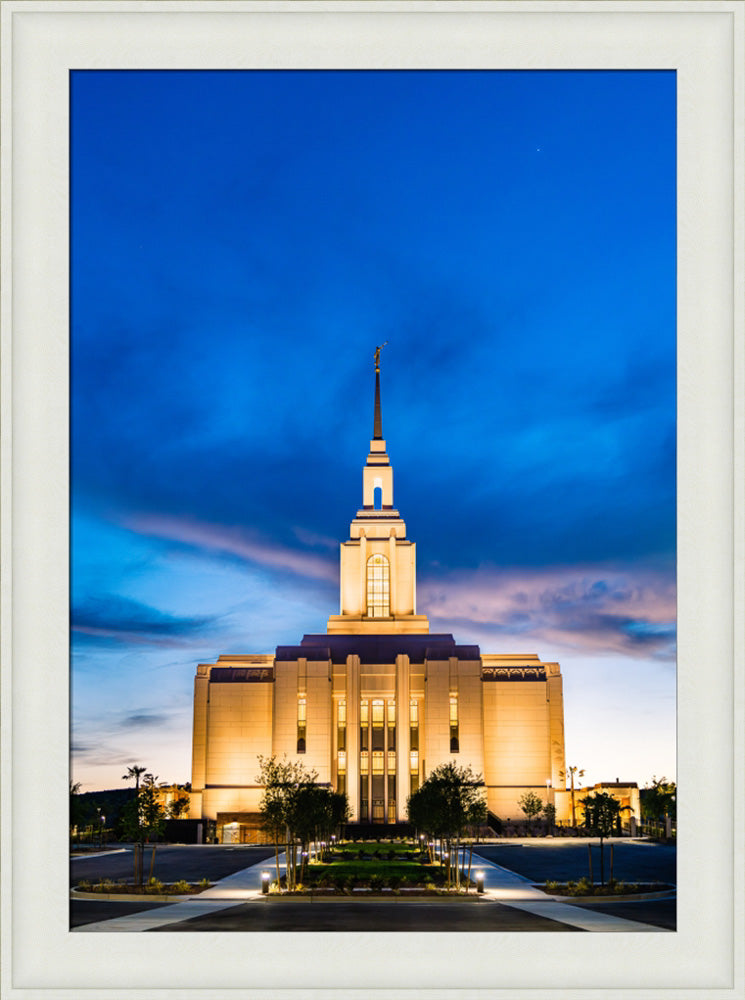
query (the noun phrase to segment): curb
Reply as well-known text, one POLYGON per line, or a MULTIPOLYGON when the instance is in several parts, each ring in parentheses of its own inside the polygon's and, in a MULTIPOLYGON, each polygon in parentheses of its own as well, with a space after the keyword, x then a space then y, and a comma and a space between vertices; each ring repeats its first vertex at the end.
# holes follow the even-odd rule
POLYGON ((338 904, 347 903, 393 902, 397 904, 426 903, 444 904, 456 902, 463 903, 476 903, 492 901, 485 894, 481 896, 472 895, 468 896, 453 896, 449 898, 445 896, 428 896, 424 895, 407 897, 374 895, 356 896, 320 896, 300 895, 296 896, 285 894, 281 895, 271 894, 258 897, 263 902, 281 903, 298 902, 311 904, 326 903, 338 904))
POLYGON ((105 893, 80 891, 72 887, 70 891, 70 899, 100 900, 105 901, 136 902, 167 902, 172 903, 201 898, 204 893, 192 894, 179 894, 121 893, 105 893))
POLYGON ((544 894, 547 900, 582 905, 601 905, 616 902, 627 902, 662 899, 676 896, 678 890, 674 887, 658 892, 640 893, 624 895, 576 896, 544 894))
POLYGON ((71 861, 89 858, 95 858, 122 853, 127 853, 126 848, 116 848, 109 850, 103 850, 98 852, 72 853, 69 855, 71 861))

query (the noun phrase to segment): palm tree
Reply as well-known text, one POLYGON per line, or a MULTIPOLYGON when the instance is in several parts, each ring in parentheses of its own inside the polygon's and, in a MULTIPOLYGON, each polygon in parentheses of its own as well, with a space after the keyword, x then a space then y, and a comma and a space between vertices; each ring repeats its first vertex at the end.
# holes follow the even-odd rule
POLYGON ((139 795, 140 776, 146 772, 146 767, 137 765, 133 765, 127 769, 127 774, 122 776, 122 780, 130 780, 134 777, 136 784, 136 795, 139 795))
POLYGON ((559 773, 563 780, 568 776, 569 776, 571 784, 571 796, 572 818, 572 827, 576 829, 575 792, 574 776, 576 772, 578 778, 584 777, 585 771, 583 770, 578 770, 578 766, 569 766, 566 771, 560 771, 559 773))
POLYGON ((146 766, 131 765, 128 769, 126 774, 122 776, 122 780, 130 780, 134 777, 136 784, 136 788, 134 801, 135 805, 135 811, 134 815, 137 833, 136 839, 139 842, 134 845, 134 857, 135 881, 142 882, 142 850, 139 843, 141 830, 141 822, 139 798, 140 780, 140 776, 146 772, 146 766))

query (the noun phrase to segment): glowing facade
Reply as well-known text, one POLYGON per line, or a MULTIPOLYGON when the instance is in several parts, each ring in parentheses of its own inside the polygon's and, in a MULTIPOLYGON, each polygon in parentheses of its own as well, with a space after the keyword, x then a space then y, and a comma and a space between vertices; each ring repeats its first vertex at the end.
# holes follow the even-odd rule
POLYGON ((406 800, 437 764, 452 761, 484 776, 489 810, 504 819, 523 816, 516 801, 527 789, 552 802, 565 770, 562 679, 558 663, 543 662, 535 654, 482 654, 478 646, 458 644, 450 634, 430 634, 427 617, 416 612, 416 549, 393 502, 393 471, 382 435, 379 358, 376 353, 374 432, 363 474, 363 502, 350 526, 349 538, 341 544, 340 614, 329 617, 326 634, 306 635, 298 646, 279 646, 273 655, 224 655, 214 664, 199 664, 195 684, 191 817, 216 820, 220 840, 251 840, 255 833, 262 787, 255 785, 259 755, 299 759, 323 781, 348 794, 353 822, 393 823, 406 821, 406 800))

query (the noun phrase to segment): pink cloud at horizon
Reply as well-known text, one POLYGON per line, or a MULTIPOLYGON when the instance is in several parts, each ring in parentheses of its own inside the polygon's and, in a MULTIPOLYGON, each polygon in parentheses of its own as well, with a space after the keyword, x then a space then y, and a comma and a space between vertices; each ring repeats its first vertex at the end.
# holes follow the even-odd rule
POLYGON ((438 584, 425 580, 419 586, 419 603, 434 625, 452 623, 478 631, 493 640, 498 635, 513 644, 520 639, 545 642, 578 652, 609 654, 617 653, 642 658, 673 659, 675 655, 676 591, 674 576, 660 571, 643 567, 611 572, 604 566, 559 567, 548 570, 479 570, 466 576, 462 571, 442 577, 438 584))

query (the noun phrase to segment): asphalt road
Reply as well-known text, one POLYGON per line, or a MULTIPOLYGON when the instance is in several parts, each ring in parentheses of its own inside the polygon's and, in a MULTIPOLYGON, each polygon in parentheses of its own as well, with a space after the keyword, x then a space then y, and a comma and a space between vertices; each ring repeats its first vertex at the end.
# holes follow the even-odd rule
MULTIPOLYGON (((245 845, 163 845, 156 849, 154 875, 162 881, 169 882, 184 879, 191 882, 197 882, 204 878, 215 881, 274 856, 274 848, 245 845)), ((128 880, 133 878, 133 858, 132 845, 123 845, 126 853, 114 853, 90 857, 82 856, 70 860, 70 885, 75 886, 81 880, 97 881, 104 878, 128 880)), ((147 878, 150 868, 151 848, 145 847, 144 873, 147 878)))
POLYGON ((572 932, 577 928, 491 902, 458 903, 368 902, 303 902, 267 900, 243 904, 212 914, 173 924, 151 932, 212 931, 298 931, 340 931, 351 932, 397 931, 412 932, 436 931, 441 932, 505 931, 572 932))
MULTIPOLYGON (((589 875, 587 843, 567 839, 555 842, 539 841, 527 844, 479 845, 476 850, 482 856, 539 884, 549 879, 560 881, 575 880, 589 875)), ((621 842, 614 845, 614 879, 629 882, 662 882, 676 884, 676 846, 647 842, 621 842)), ((592 848, 594 881, 600 881, 599 841, 594 841, 592 848)), ((605 865, 605 878, 609 878, 610 849, 606 841, 604 845, 605 865)))
MULTIPOLYGON (((590 904, 593 912, 600 912, 630 920, 650 924, 666 930, 676 931, 676 898, 655 900, 641 900, 625 902, 612 901, 599 903, 594 902, 590 904)), ((588 904, 573 903, 578 907, 588 904)))
POLYGON ((136 902, 121 902, 104 900, 70 899, 70 929, 87 924, 107 920, 143 911, 161 908, 171 904, 150 901, 136 902))

